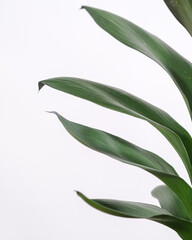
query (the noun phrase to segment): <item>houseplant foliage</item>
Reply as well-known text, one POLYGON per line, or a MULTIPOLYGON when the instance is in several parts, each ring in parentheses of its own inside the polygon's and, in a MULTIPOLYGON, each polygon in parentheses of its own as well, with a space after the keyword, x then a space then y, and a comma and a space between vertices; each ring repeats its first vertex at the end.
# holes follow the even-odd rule
MULTIPOLYGON (((81 143, 92 149, 107 155, 124 163, 136 166, 149 172, 162 181, 164 185, 159 186, 152 191, 152 195, 158 199, 161 207, 143 203, 113 200, 107 199, 90 199, 81 193, 77 193, 87 204, 103 212, 113 215, 128 218, 144 218, 161 223, 176 231, 181 238, 185 240, 192 240, 192 188, 185 180, 181 178, 172 166, 159 156, 151 152, 141 148, 123 139, 106 132, 79 124, 70 121, 53 111, 69 133, 81 143)), ((87 100, 104 107, 144 120, 148 122, 164 135, 174 148, 180 157, 188 173, 190 181, 192 182, 192 139, 189 133, 175 120, 166 112, 143 100, 125 91, 109 86, 95 82, 83 79, 68 77, 58 77, 39 82, 39 90, 45 85, 64 92, 87 100)), ((192 64, 180 55, 160 39, 144 30, 132 23, 114 14, 95 8, 84 6, 83 7, 100 27, 122 43, 142 53, 156 62, 168 73, 182 94, 190 115, 192 117, 192 64)), ((192 33, 192 0, 164 0, 164 1, 173 14, 191 35, 192 33)))

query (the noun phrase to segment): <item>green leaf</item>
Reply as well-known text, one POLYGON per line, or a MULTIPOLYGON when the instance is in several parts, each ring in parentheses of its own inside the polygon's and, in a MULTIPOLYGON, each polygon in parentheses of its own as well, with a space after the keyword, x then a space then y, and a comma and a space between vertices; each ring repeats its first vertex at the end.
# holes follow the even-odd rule
POLYGON ((192 1, 190 0, 164 0, 169 9, 180 23, 183 25, 190 34, 192 37, 192 1))
POLYGON ((173 146, 180 156, 188 172, 189 176, 192 182, 192 162, 191 164, 192 156, 192 141, 191 137, 187 131, 172 118, 172 117, 162 110, 133 95, 119 89, 105 85, 90 81, 76 78, 64 77, 59 78, 55 78, 46 80, 39 82, 39 89, 46 85, 56 89, 73 95, 90 101, 97 104, 107 108, 121 112, 147 121, 160 131, 167 139, 173 146))
POLYGON ((83 6, 95 21, 100 27, 122 43, 144 54, 155 61, 164 68, 173 80, 179 89, 187 105, 189 112, 192 118, 192 64, 181 56, 174 50, 161 40, 155 36, 142 29, 136 25, 114 14, 98 9, 90 7, 83 6))
POLYGON ((186 220, 178 218, 172 215, 165 210, 156 206, 148 204, 133 202, 113 200, 103 199, 90 199, 86 197, 86 196, 79 192, 77 192, 78 196, 79 196, 88 204, 94 208, 103 212, 116 216, 128 218, 144 218, 150 220, 155 221, 164 225, 176 231, 183 240, 191 240, 192 232, 192 223, 186 220))
POLYGON ((191 218, 192 218, 192 207, 191 209, 192 201, 192 190, 190 186, 182 179, 178 175, 172 166, 170 165, 160 157, 153 153, 143 149, 123 139, 103 131, 92 128, 75 123, 68 120, 64 118, 56 112, 52 112, 55 113, 60 121, 69 133, 77 140, 88 147, 96 151, 100 152, 120 161, 131 165, 139 167, 149 172, 161 180, 175 192, 186 208, 191 218))
POLYGON ((181 218, 188 220, 190 219, 185 207, 184 206, 183 204, 177 196, 171 189, 164 185, 163 185, 156 187, 152 192, 152 196, 158 199, 160 204, 162 208, 166 210, 173 215, 178 217, 181 218))

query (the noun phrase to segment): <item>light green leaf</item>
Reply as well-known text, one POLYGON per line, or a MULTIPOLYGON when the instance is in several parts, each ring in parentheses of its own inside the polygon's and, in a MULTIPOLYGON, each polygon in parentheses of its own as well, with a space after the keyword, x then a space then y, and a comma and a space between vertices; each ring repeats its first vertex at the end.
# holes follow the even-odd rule
POLYGON ((191 137, 187 131, 180 125, 168 114, 162 110, 133 95, 119 89, 91 81, 76 78, 64 77, 54 78, 46 80, 39 82, 39 89, 46 85, 56 89, 93 102, 107 108, 121 112, 147 121, 160 131, 167 139, 173 146, 180 156, 188 172, 189 176, 192 182, 192 162, 191 164, 192 156, 192 141, 191 137))
POLYGON ((174 50, 161 40, 155 36, 142 29, 136 25, 125 19, 109 12, 86 6, 81 7, 87 10, 87 11, 99 26, 115 38, 124 44, 144 54, 155 61, 164 68, 174 81, 183 96, 188 108, 189 112, 192 118, 192 64, 180 55, 174 50))
POLYGON ((139 167, 149 172, 157 177, 161 180, 175 192, 181 201, 182 201, 190 216, 192 219, 192 207, 191 209, 192 201, 192 190, 190 186, 182 179, 178 175, 172 166, 170 165, 160 157, 153 153, 143 149, 131 143, 109 133, 92 128, 72 122, 64 118, 56 112, 52 112, 55 113, 60 121, 69 133, 77 140, 88 147, 92 149, 107 155, 122 162, 135 166, 139 167))
POLYGON ((181 218, 188 220, 190 219, 185 207, 184 206, 183 204, 177 196, 171 189, 164 185, 163 185, 156 187, 152 192, 152 196, 158 199, 160 204, 162 208, 166 210, 173 215, 178 217, 181 218))
POLYGON ((176 18, 186 29, 190 34, 191 36, 192 34, 192 1, 190 0, 164 0, 164 1, 170 10, 176 18))
POLYGON ((155 221, 164 225, 176 231, 183 240, 191 240, 192 232, 192 223, 186 220, 178 218, 172 215, 165 210, 156 206, 148 204, 133 202, 113 200, 103 199, 90 199, 86 197, 86 196, 79 192, 77 192, 78 196, 79 196, 88 204, 94 208, 103 212, 116 216, 128 218, 139 218, 143 219, 144 218, 150 220, 155 221))

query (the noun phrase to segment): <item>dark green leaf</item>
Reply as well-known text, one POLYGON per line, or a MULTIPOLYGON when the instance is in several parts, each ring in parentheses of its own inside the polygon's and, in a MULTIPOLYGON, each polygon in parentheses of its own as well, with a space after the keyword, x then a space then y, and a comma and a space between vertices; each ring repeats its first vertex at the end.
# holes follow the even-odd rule
POLYGON ((88 12, 99 26, 115 38, 124 44, 144 54, 154 60, 166 70, 174 81, 183 96, 189 110, 190 114, 192 118, 192 64, 180 55, 160 39, 144 30, 132 23, 114 14, 98 9, 90 7, 84 6, 82 8, 86 9, 88 12))
POLYGON ((113 200, 103 199, 90 199, 86 197, 86 196, 79 192, 77 192, 78 196, 79 196, 88 204, 94 208, 103 212, 116 216, 128 218, 143 218, 157 222, 163 224, 176 231, 183 240, 191 240, 192 232, 192 223, 186 220, 178 218, 172 215, 165 210, 153 205, 141 203, 124 201, 113 200))
POLYGON ((122 90, 87 80, 80 79, 74 78, 64 77, 62 78, 55 78, 47 80, 42 81, 38 84, 40 89, 45 85, 90 101, 100 105, 123 113, 128 114, 133 116, 147 121, 159 130, 168 140, 173 146, 176 150, 180 156, 187 170, 192 182, 192 169, 190 159, 192 159, 192 141, 191 137, 185 129, 175 121, 172 117, 162 110, 122 90))
POLYGON ((125 140, 118 137, 102 131, 85 126, 72 122, 64 118, 60 115, 58 113, 54 112, 63 125, 70 134, 77 140, 88 147, 92 149, 107 155, 122 162, 139 167, 151 173, 157 177, 161 180, 174 191, 185 206, 191 218, 192 218, 192 207, 191 209, 192 201, 192 190, 190 186, 182 179, 178 175, 175 171, 173 167, 157 155, 153 153, 143 149, 125 140))
POLYGON ((170 10, 176 18, 187 30, 190 34, 191 36, 192 34, 192 1, 190 0, 164 0, 164 1, 170 10))
POLYGON ((184 206, 183 204, 177 196, 171 189, 164 185, 163 185, 156 187, 152 192, 152 196, 158 199, 160 204, 162 208, 166 210, 173 215, 178 217, 181 218, 188 220, 190 219, 185 207, 184 206))

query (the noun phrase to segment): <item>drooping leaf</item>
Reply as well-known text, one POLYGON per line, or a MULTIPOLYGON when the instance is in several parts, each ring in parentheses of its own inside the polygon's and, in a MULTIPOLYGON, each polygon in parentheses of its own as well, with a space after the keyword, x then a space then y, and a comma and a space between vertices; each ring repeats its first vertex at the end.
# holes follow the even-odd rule
POLYGON ((177 217, 170 214, 170 213, 163 209, 153 205, 135 202, 121 201, 116 200, 100 199, 90 199, 86 197, 86 196, 79 192, 77 192, 78 196, 79 196, 88 204, 94 208, 103 212, 116 216, 128 218, 144 218, 150 220, 155 221, 164 225, 176 231, 183 240, 191 240, 192 232, 192 223, 186 220, 178 218, 177 217))
POLYGON ((164 68, 173 80, 179 89, 185 101, 192 118, 192 64, 184 58, 160 39, 127 20, 123 18, 109 12, 87 6, 83 6, 95 21, 100 27, 122 43, 144 54, 155 61, 164 68))
POLYGON ((186 29, 190 34, 191 36, 192 34, 192 1, 190 0, 164 0, 164 1, 170 10, 176 18, 186 29))
POLYGON ((173 215, 183 219, 190 220, 189 216, 183 204, 174 192, 168 187, 164 185, 163 185, 156 187, 152 192, 152 196, 158 199, 159 202, 162 208, 166 210, 173 215))
POLYGON ((189 176, 192 182, 192 162, 189 160, 192 160, 192 141, 191 137, 187 131, 180 125, 168 114, 162 110, 133 95, 119 89, 91 81, 76 78, 64 77, 60 77, 46 80, 39 82, 39 89, 46 85, 56 89, 93 102, 107 108, 121 112, 147 121, 159 130, 167 139, 173 146, 176 150, 180 156, 188 172, 189 176))
POLYGON ((107 155, 122 162, 135 166, 139 167, 149 172, 160 179, 176 193, 179 198, 183 203, 189 214, 190 218, 192 218, 192 207, 191 209, 192 201, 192 190, 190 186, 181 178, 178 175, 172 166, 167 163, 167 162, 157 155, 153 153, 143 149, 123 139, 103 131, 92 128, 72 122, 64 118, 56 112, 52 112, 55 113, 60 121, 69 133, 77 140, 88 147, 92 149, 107 155))

